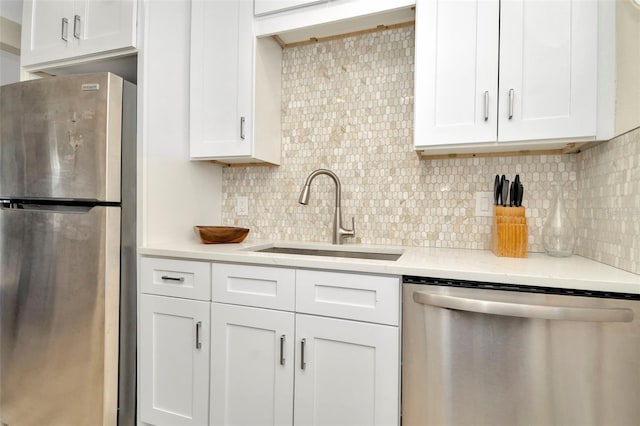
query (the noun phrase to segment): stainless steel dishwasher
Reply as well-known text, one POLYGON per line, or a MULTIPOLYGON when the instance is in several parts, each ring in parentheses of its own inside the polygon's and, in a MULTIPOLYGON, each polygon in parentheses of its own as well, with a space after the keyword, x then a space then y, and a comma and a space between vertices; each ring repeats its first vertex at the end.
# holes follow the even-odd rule
POLYGON ((515 426, 520 425, 615 426, 640 426, 640 295, 437 279, 405 276, 403 280, 402 426, 457 425, 515 426))

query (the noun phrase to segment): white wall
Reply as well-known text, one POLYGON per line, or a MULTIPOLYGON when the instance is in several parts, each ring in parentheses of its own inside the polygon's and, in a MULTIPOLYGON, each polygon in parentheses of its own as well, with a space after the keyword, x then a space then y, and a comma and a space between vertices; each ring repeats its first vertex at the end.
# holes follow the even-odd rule
POLYGON ((617 0, 616 17, 617 32, 616 39, 616 65, 617 69, 616 82, 616 120, 615 135, 619 135, 636 128, 640 125, 640 7, 632 5, 631 0, 617 0))
POLYGON ((147 246, 161 245, 196 240, 192 227, 196 225, 219 225, 221 218, 222 183, 221 167, 208 162, 189 161, 189 88, 190 2, 185 0, 158 1, 146 0, 143 7, 143 44, 140 48, 138 60, 138 82, 140 107, 139 114, 143 142, 142 151, 142 245, 147 246))
POLYGON ((0 50, 0 86, 3 85, 13 83, 20 81, 20 57, 14 54, 7 52, 3 50, 0 50))
POLYGON ((18 23, 22 23, 22 10, 23 0, 0 0, 0 15, 8 19, 18 23))
MULTIPOLYGON (((13 53, 0 49, 0 85, 8 84, 20 81, 20 57, 13 53)), ((0 0, 0 17, 8 19, 19 24, 22 22, 22 0, 0 0)))

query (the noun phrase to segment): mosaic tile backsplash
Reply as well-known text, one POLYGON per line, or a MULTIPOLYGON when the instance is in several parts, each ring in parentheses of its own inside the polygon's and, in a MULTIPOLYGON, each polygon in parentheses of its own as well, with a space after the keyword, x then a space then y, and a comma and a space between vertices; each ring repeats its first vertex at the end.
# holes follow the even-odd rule
MULTIPOLYGON (((287 49, 283 53, 282 160, 280 167, 225 168, 223 172, 223 223, 250 227, 252 238, 330 242, 335 198, 334 183, 326 176, 319 176, 312 182, 310 203, 305 207, 297 203, 298 197, 308 173, 319 168, 332 169, 342 182, 342 210, 345 226, 350 228, 351 216, 355 217, 357 236, 344 242, 368 244, 484 249, 491 249, 491 217, 475 217, 475 192, 492 192, 495 174, 505 174, 512 179, 518 172, 525 187, 524 205, 527 209, 529 228, 529 252, 543 252, 541 232, 552 198, 551 183, 563 182, 567 190, 569 215, 575 220, 585 218, 577 216, 579 155, 532 156, 516 157, 430 160, 419 159, 413 148, 413 62, 414 28, 407 27, 287 49), (235 196, 247 196, 249 200, 249 216, 236 216, 235 211, 235 196)), ((583 242, 598 238, 598 229, 580 235, 583 242)), ((640 160, 636 157, 636 169, 640 160)))
POLYGON ((578 238, 576 252, 584 256, 633 272, 640 274, 640 130, 635 130, 579 154, 578 209, 578 238))

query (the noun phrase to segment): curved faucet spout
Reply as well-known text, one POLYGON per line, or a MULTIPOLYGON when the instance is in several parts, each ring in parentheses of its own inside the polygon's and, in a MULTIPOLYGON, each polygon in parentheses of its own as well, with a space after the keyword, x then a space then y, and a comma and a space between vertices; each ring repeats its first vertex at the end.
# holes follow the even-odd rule
POLYGON ((333 244, 341 244, 341 239, 348 236, 352 237, 355 236, 355 223, 352 217, 352 229, 351 230, 343 228, 341 214, 341 184, 337 175, 329 169, 317 169, 309 174, 305 182, 299 197, 298 202, 303 205, 307 205, 309 200, 310 188, 311 183, 316 176, 323 174, 332 178, 336 186, 334 222, 333 227, 333 244))
POLYGON ((336 198, 335 202, 338 209, 341 205, 341 185, 340 181, 338 177, 335 173, 330 170, 326 169, 317 169, 309 174, 305 182, 299 198, 299 203, 307 206, 308 202, 311 182, 319 175, 323 174, 328 176, 332 178, 336 186, 336 198))

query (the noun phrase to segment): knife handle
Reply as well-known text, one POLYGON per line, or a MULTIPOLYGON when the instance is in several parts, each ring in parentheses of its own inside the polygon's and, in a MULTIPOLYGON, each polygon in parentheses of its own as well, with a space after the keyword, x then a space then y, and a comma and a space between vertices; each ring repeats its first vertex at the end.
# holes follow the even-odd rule
POLYGON ((523 197, 524 187, 521 183, 518 183, 518 193, 517 195, 516 206, 520 207, 522 204, 523 197))
POLYGON ((504 179, 502 185, 502 206, 506 207, 509 193, 509 185, 510 183, 508 179, 504 179))

